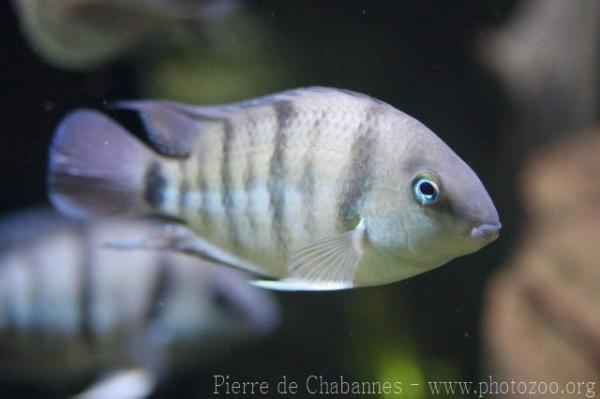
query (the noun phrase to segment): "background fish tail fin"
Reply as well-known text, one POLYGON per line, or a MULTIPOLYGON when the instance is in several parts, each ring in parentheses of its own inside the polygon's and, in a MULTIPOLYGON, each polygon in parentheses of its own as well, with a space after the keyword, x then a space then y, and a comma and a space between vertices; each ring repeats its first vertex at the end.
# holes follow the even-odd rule
POLYGON ((159 162, 158 156, 116 122, 100 112, 84 109, 80 109, 71 113, 64 118, 56 130, 50 150, 48 176, 49 197, 54 206, 67 215, 80 218, 121 214, 140 213, 145 211, 144 192, 145 175, 154 161, 159 162))
POLYGON ((152 373, 144 369, 128 369, 112 373, 95 383, 84 391, 74 396, 73 399, 104 399, 109 398, 132 399, 138 399, 148 397, 154 390, 158 381, 152 373))

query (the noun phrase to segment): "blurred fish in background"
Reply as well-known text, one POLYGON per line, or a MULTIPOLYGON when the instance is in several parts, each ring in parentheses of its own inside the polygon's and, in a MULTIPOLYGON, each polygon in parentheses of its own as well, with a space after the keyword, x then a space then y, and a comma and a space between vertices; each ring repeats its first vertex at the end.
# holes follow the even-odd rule
POLYGON ((251 14, 243 12, 243 3, 236 0, 126 0, 14 0, 23 32, 36 52, 48 62, 60 68, 82 71, 98 68, 121 59, 129 59, 136 70, 140 93, 147 96, 168 98, 192 102, 231 100, 236 95, 252 95, 266 88, 277 86, 283 75, 283 66, 278 64, 276 55, 268 50, 268 38, 258 20, 251 14))
POLYGON ((157 43, 156 38, 170 34, 179 29, 195 27, 199 29, 233 13, 239 5, 235 0, 211 0, 200 2, 188 0, 13 0, 21 21, 23 30, 32 45, 46 61, 63 68, 81 70, 93 68, 114 61, 130 52, 138 52, 151 43, 157 43))
POLYGON ((160 379, 176 371, 204 364, 217 355, 267 334, 277 325, 279 317, 278 304, 269 293, 248 285, 244 274, 183 255, 163 252, 122 251, 105 246, 117 237, 131 239, 156 223, 148 220, 117 220, 86 224, 66 219, 48 208, 35 208, 3 218, 0 224, 0 380, 16 382, 34 381, 49 384, 70 383, 85 378, 98 377, 97 381, 79 397, 88 398, 138 398, 150 394, 160 379))
MULTIPOLYGON (((505 181, 516 181, 514 197, 519 199, 523 217, 515 217, 514 224, 520 231, 519 242, 510 261, 489 284, 483 325, 485 353, 489 370, 505 380, 530 381, 557 381, 563 384, 579 381, 582 397, 592 397, 595 382, 600 381, 600 254, 597 250, 600 245, 600 134, 597 126, 600 112, 600 1, 531 0, 520 3, 509 22, 480 43, 483 59, 502 79, 513 106, 513 117, 506 135, 502 171, 505 181)), ((513 397, 527 397, 513 393, 513 397)))
MULTIPOLYGON (((0 358, 7 360, 0 379, 28 381, 34 386, 43 381, 55 392, 54 384, 92 374, 99 378, 85 392, 85 397, 138 397, 151 392, 158 381, 173 370, 184 369, 194 363, 216 367, 215 354, 234 353, 237 345, 264 335, 278 323, 278 307, 271 295, 247 285, 244 275, 222 267, 218 271, 208 264, 182 255, 136 251, 126 255, 123 251, 98 247, 104 242, 113 242, 116 236, 132 241, 134 232, 154 227, 151 221, 102 222, 91 225, 67 220, 44 209, 13 216, 3 237, 7 237, 24 224, 29 226, 24 239, 12 240, 3 249, 12 266, 5 268, 8 278, 0 277, 0 298, 7 303, 0 319, 3 330, 0 358), (86 261, 86 289, 81 288, 83 274, 76 263, 86 261), (37 255, 30 261, 20 254, 25 252, 37 255), (65 268, 59 269, 55 265, 64 257, 65 268), (96 295, 88 299, 79 289, 96 295), (60 303, 54 310, 44 303, 60 303)), ((259 20, 236 0, 48 0, 14 0, 13 4, 24 35, 38 56, 56 68, 90 74, 92 91, 84 85, 83 90, 98 95, 110 89, 112 72, 108 67, 118 63, 131 70, 130 79, 138 93, 195 102, 227 100, 255 94, 280 84, 283 69, 259 20)))

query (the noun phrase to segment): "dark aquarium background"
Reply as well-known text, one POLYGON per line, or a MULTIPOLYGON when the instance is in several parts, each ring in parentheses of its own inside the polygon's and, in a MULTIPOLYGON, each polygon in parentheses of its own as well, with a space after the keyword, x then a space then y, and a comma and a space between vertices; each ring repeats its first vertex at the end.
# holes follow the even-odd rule
MULTIPOLYGON (((559 1, 251 1, 247 2, 133 1, 126 11, 118 1, 89 1, 83 16, 56 12, 62 1, 54 0, 52 17, 26 22, 22 9, 34 6, 32 1, 4 2, 0 7, 1 56, 0 69, 0 210, 3 215, 46 201, 46 156, 54 129, 65 113, 82 106, 106 111, 147 143, 141 124, 133 113, 111 110, 108 105, 120 99, 161 98, 197 104, 233 102, 294 87, 319 85, 351 89, 384 100, 427 125, 476 171, 493 198, 504 226, 497 242, 437 269, 391 285, 338 292, 274 293, 283 310, 280 326, 271 334, 242 347, 226 348, 186 369, 168 374, 152 398, 212 397, 215 374, 228 375, 231 381, 268 381, 271 393, 284 375, 300 384, 298 397, 312 397, 303 386, 309 376, 323 376, 324 381, 400 381, 406 398, 456 397, 460 394, 430 392, 431 381, 479 381, 555 381, 562 391, 551 397, 589 397, 591 384, 600 378, 600 259, 594 244, 600 244, 600 196, 598 106, 600 10, 593 0, 559 1), (89 22, 111 34, 84 37, 89 22), (570 383, 584 382, 578 396, 565 393, 570 383), (194 18, 181 4, 206 8, 194 18), (136 12, 148 4, 163 4, 151 12, 136 12), (165 10, 184 10, 183 15, 165 10)), ((62 397, 79 391, 93 379, 88 376, 66 387, 47 381, 10 382, 10 378, 0 378, 0 397, 62 397)), ((506 397, 524 397, 530 394, 510 392, 506 397)))

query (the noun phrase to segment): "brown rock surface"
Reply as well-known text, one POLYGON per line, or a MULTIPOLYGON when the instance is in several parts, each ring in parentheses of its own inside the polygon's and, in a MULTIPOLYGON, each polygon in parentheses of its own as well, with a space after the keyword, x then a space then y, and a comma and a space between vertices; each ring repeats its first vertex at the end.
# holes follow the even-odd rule
MULTIPOLYGON (((598 382, 600 378, 600 131, 596 130, 549 147, 532 157, 522 175, 520 192, 528 217, 525 240, 513 258, 492 281, 488 288, 484 320, 484 338, 488 363, 495 379, 502 380, 558 382, 561 389, 569 382, 598 382)), ((574 397, 560 394, 551 397, 574 397)))

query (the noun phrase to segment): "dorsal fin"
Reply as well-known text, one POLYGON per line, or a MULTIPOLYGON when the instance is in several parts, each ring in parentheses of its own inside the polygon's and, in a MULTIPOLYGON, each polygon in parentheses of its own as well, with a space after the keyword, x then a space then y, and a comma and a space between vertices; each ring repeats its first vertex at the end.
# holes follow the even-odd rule
POLYGON ((228 114, 244 109, 266 106, 282 101, 293 101, 302 98, 315 98, 327 96, 336 96, 353 98, 365 101, 371 101, 390 106, 382 101, 361 93, 355 92, 350 90, 319 86, 306 87, 291 89, 277 93, 253 98, 236 103, 217 105, 204 107, 197 107, 196 110, 202 113, 208 113, 224 117, 228 114))
POLYGON ((188 157, 192 151, 196 138, 209 126, 219 121, 223 116, 201 108, 169 101, 159 101, 144 100, 140 101, 123 101, 113 104, 114 108, 128 109, 138 111, 145 126, 150 139, 154 142, 160 152, 166 155, 178 157, 188 157))
POLYGON ((380 102, 366 95, 346 90, 323 87, 308 87, 289 90, 236 103, 207 106, 193 106, 170 101, 157 100, 123 101, 113 104, 114 108, 128 109, 138 111, 147 129, 150 138, 156 145, 159 151, 166 155, 178 157, 187 157, 192 151, 193 146, 198 135, 214 124, 219 123, 231 116, 255 108, 270 106, 281 101, 293 101, 303 97, 344 96, 380 102))

